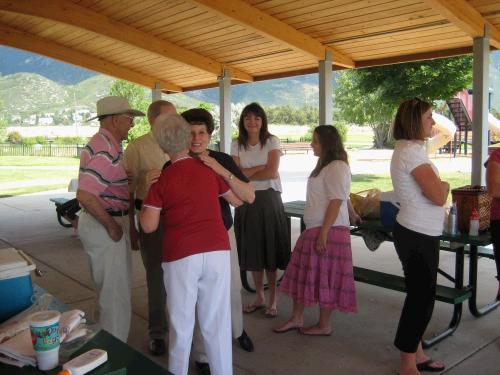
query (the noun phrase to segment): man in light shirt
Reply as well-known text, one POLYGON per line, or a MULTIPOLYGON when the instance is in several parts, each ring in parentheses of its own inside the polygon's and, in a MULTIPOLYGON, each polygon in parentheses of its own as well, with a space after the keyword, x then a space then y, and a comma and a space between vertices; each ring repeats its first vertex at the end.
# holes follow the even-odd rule
MULTIPOLYGON (((164 165, 169 159, 168 155, 161 150, 151 131, 146 134, 137 138, 130 143, 125 151, 124 158, 125 167, 131 178, 129 189, 130 193, 130 206, 129 210, 130 228, 130 233, 132 248, 136 250, 140 248, 142 258, 146 273, 148 291, 149 333, 151 339, 149 349, 153 355, 161 355, 165 353, 165 335, 167 330, 166 313, 165 309, 166 303, 162 266, 162 248, 161 244, 162 232, 162 225, 158 226, 157 230, 151 233, 144 233, 141 227, 136 227, 135 212, 140 210, 143 200, 147 195, 148 191, 147 176, 158 178, 164 165)), ((154 102, 149 106, 147 116, 152 129, 155 120, 160 114, 167 113, 176 114, 176 107, 171 103, 164 100, 159 100, 154 102)))
POLYGON ((131 108, 126 98, 115 96, 109 96, 97 101, 97 117, 100 123, 99 131, 94 135, 81 153, 78 187, 76 196, 83 209, 78 223, 79 235, 85 251, 89 257, 92 277, 98 297, 94 318, 102 327, 122 341, 127 342, 131 318, 131 261, 128 219, 129 198, 127 177, 122 160, 123 156, 121 142, 125 140, 136 116, 144 116, 144 113, 131 108))

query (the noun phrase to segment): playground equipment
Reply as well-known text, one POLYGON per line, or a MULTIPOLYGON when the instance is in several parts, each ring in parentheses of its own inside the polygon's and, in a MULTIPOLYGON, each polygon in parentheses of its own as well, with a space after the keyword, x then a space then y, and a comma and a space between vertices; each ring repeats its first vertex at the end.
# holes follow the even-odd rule
POLYGON ((444 116, 437 113, 433 112, 433 118, 435 122, 433 129, 433 135, 427 141, 426 146, 428 155, 437 152, 439 148, 445 145, 452 140, 454 136, 457 129, 455 123, 444 116))
POLYGON ((488 116, 488 122, 489 130, 491 131, 491 135, 497 138, 500 138, 500 120, 495 117, 492 113, 489 113, 488 116))

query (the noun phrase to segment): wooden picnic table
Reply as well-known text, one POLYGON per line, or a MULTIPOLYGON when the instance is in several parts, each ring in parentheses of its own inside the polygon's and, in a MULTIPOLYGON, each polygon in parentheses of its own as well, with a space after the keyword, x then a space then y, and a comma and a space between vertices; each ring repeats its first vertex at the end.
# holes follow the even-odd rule
MULTIPOLYGON (((451 282, 452 286, 437 285, 436 300, 454 305, 454 310, 448 327, 435 337, 423 341, 424 347, 429 347, 441 341, 452 334, 458 327, 462 313, 462 303, 467 299, 470 312, 476 317, 484 316, 500 305, 500 300, 496 300, 482 307, 477 307, 477 293, 478 285, 477 281, 478 261, 479 256, 494 259, 493 251, 483 248, 492 242, 490 233, 485 233, 478 236, 470 236, 463 234, 452 236, 444 234, 440 236, 441 244, 441 250, 455 252, 455 275, 450 275, 439 268, 438 272, 451 282), (468 285, 464 286, 464 264, 465 254, 469 254, 469 270, 468 285)), ((363 282, 389 289, 406 292, 404 277, 370 269, 353 266, 355 281, 363 282)), ((301 231, 305 230, 303 219, 305 201, 284 202, 285 211, 291 234, 291 217, 300 218, 301 231)), ((391 233, 393 228, 383 226, 379 220, 365 220, 361 225, 351 227, 351 235, 360 235, 360 229, 391 233)))

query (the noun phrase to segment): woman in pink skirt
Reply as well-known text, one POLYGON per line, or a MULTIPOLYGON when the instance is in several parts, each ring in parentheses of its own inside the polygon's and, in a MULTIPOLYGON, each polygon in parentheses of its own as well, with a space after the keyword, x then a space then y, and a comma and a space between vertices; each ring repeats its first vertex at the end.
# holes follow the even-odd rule
POLYGON ((322 125, 315 128, 311 145, 315 156, 320 157, 308 180, 306 202, 303 220, 307 228, 300 236, 296 244, 280 287, 280 292, 287 294, 293 299, 293 312, 291 318, 278 328, 274 329, 277 334, 297 329, 304 335, 330 335, 332 331, 331 324, 331 315, 334 308, 344 312, 356 312, 357 308, 353 272, 348 210, 351 175, 346 153, 340 135, 334 126, 322 125), (313 306, 318 304, 320 308, 320 315, 318 323, 310 327, 303 327, 303 311, 306 306, 313 306))

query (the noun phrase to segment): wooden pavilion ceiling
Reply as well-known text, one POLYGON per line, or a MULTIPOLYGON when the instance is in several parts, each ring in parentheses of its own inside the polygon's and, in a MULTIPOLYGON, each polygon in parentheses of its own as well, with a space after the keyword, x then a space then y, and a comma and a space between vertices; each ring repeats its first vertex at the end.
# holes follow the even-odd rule
POLYGON ((492 49, 500 49, 500 0, 176 0, 0 0, 0 44, 37 53, 152 88, 158 82, 164 91, 175 92, 215 86, 224 69, 228 69, 234 82, 248 82, 315 72, 327 53, 331 51, 334 69, 365 67, 471 53, 473 37, 483 36, 487 29, 492 49))

